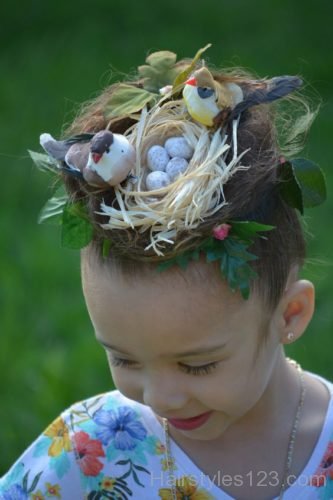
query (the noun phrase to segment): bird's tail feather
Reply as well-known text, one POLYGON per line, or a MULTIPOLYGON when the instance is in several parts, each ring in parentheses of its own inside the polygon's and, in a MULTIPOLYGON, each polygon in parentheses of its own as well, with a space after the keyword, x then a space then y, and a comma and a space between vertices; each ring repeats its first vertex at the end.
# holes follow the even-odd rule
POLYGON ((230 118, 234 119, 238 114, 255 105, 271 102, 281 98, 294 91, 302 85, 303 83, 301 79, 295 76, 282 76, 278 77, 274 77, 259 88, 254 86, 252 91, 250 91, 243 101, 236 105, 231 114, 230 118))
POLYGON ((63 161, 70 146, 65 143, 65 141, 58 141, 54 139, 51 135, 47 133, 40 134, 40 144, 47 153, 53 158, 60 161, 63 161))

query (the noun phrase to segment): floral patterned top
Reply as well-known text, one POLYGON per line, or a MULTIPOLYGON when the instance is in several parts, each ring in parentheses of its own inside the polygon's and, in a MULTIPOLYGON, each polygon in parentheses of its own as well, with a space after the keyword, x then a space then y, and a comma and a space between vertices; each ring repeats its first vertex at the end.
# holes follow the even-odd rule
MULTIPOLYGON (((150 408, 128 399, 118 391, 113 391, 76 404, 66 411, 53 422, 27 450, 0 481, 0 500, 44 500, 61 499, 65 500, 140 499, 153 499, 172 500, 169 472, 167 472, 163 428, 150 408)), ((299 478, 285 491, 284 500, 308 499, 333 500, 333 385, 320 377, 316 376, 326 384, 331 394, 331 398, 322 432, 307 464, 299 478)), ((173 473, 176 480, 177 500, 209 500, 213 499, 232 500, 228 495, 197 467, 175 442, 171 441, 171 449, 174 460, 173 473)))

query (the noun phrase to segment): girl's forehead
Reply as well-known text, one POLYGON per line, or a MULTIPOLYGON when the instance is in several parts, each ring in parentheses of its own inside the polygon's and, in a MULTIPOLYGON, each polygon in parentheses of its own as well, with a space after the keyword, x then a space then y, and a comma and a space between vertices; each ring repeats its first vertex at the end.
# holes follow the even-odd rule
POLYGON ((244 301, 238 294, 232 293, 228 286, 211 264, 193 263, 187 271, 182 271, 177 267, 172 268, 166 272, 159 273, 155 270, 150 273, 137 273, 132 276, 123 274, 121 270, 112 266, 102 266, 97 263, 83 263, 82 270, 84 292, 90 296, 108 296, 111 302, 125 301, 124 305, 130 302, 132 306, 155 305, 163 302, 175 305, 190 305, 207 309, 216 308, 221 311, 226 308, 239 310, 245 308, 248 301, 244 301))
POLYGON ((209 281, 187 281, 177 273, 171 274, 164 273, 152 280, 147 277, 140 279, 136 278, 132 284, 128 278, 124 279, 119 274, 106 272, 100 267, 90 267, 83 272, 83 286, 89 312, 99 338, 103 341, 111 343, 117 342, 125 350, 129 342, 159 342, 161 348, 168 343, 185 343, 190 347, 201 342, 204 336, 208 343, 226 342, 241 331, 246 329, 252 321, 254 331, 259 321, 260 309, 253 296, 248 302, 231 293, 227 285, 218 277, 218 285, 210 287, 209 281))

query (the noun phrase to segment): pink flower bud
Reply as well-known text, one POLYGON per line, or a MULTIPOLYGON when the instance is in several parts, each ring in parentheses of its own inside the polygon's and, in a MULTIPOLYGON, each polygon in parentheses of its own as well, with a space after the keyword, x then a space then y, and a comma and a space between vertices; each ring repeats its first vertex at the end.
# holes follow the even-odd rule
POLYGON ((224 223, 213 228, 213 237, 219 240, 223 240, 227 238, 229 234, 229 232, 232 226, 228 224, 224 223))

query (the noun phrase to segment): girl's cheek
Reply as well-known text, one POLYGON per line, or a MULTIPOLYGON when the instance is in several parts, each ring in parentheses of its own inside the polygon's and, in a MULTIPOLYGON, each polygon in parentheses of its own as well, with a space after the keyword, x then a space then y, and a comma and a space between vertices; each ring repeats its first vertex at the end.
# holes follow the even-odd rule
POLYGON ((128 370, 110 367, 113 381, 117 389, 126 397, 135 401, 142 402, 142 389, 140 381, 140 378, 137 373, 136 376, 128 370))

